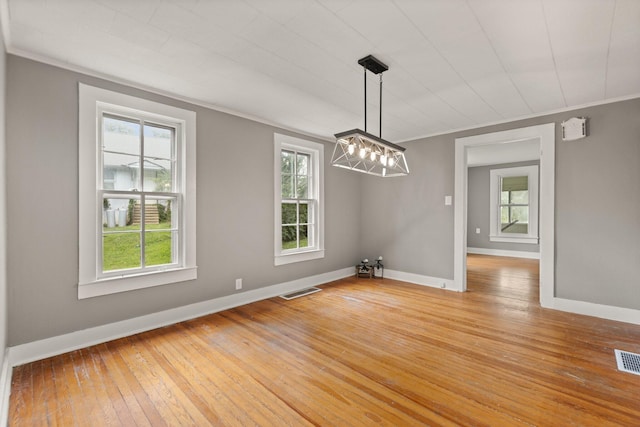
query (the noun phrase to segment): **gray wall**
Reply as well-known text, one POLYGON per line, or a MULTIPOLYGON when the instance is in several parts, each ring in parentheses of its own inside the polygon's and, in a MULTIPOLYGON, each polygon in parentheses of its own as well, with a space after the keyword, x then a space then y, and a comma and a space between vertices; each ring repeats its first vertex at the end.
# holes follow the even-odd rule
POLYGON ((590 135, 587 139, 556 143, 556 296, 560 297, 629 308, 640 309, 640 188, 640 99, 575 111, 572 115, 589 117, 589 129, 590 135))
POLYGON ((556 261, 556 296, 571 299, 640 310, 638 283, 640 273, 640 99, 625 101, 411 141, 404 144, 411 172, 409 177, 383 181, 365 177, 363 183, 362 210, 368 215, 363 221, 363 246, 368 254, 380 254, 388 256, 386 267, 407 272, 453 279, 453 206, 444 206, 443 196, 454 192, 454 138, 556 122, 556 261), (574 116, 589 116, 589 138, 568 142, 561 141, 560 122, 574 116))
POLYGON ((405 177, 382 178, 364 175, 361 202, 364 215, 362 222, 362 256, 370 257, 383 255, 385 268, 442 278, 452 278, 453 264, 453 205, 445 206, 445 195, 453 195, 454 165, 454 153, 449 136, 440 136, 416 143, 408 143, 406 152, 410 174, 405 177))
POLYGON ((539 244, 492 242, 489 240, 490 222, 490 170, 493 169, 535 165, 539 165, 539 161, 522 162, 474 167, 468 167, 467 225, 467 247, 528 252, 539 252, 539 244), (476 234, 475 229, 480 227, 480 233, 476 234))
POLYGON ((273 266, 273 135, 275 131, 292 134, 260 123, 170 99, 18 57, 9 55, 7 61, 7 133, 8 223, 9 345, 16 345, 235 293, 233 280, 243 277, 243 290, 250 290, 347 267, 356 264, 360 246, 360 174, 328 166, 333 144, 325 143, 325 258, 277 267, 273 266), (82 300, 77 299, 78 267, 78 82, 113 90, 193 110, 197 113, 197 246, 198 280, 82 300))

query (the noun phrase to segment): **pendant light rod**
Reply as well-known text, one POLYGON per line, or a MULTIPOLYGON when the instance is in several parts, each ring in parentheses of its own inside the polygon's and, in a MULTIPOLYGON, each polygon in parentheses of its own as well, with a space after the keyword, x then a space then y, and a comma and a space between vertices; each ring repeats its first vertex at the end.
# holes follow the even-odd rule
POLYGON ((366 75, 367 69, 368 68, 364 67, 363 82, 364 80, 364 131, 367 132, 367 86, 366 75))
POLYGON ((379 76, 379 127, 379 137, 382 138, 382 81, 383 83, 382 76, 382 72, 379 76))
POLYGON ((380 133, 379 137, 381 138, 382 122, 382 73, 388 70, 388 66, 380 61, 372 55, 369 55, 357 61, 359 65, 363 66, 364 70, 364 131, 367 132, 367 92, 366 71, 368 70, 375 74, 380 74, 380 107, 379 116, 380 122, 379 127, 380 133))

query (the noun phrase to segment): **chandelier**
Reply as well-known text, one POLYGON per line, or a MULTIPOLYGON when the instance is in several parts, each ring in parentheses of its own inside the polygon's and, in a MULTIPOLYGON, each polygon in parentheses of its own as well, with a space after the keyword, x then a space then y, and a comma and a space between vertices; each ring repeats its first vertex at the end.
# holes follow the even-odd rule
POLYGON ((404 153, 405 148, 382 139, 382 73, 388 70, 387 66, 372 55, 368 55, 357 62, 364 68, 364 130, 354 129, 335 134, 336 142, 331 162, 335 166, 382 177, 403 176, 409 173, 408 167, 404 153), (367 91, 366 74, 367 70, 379 76, 380 100, 379 119, 379 137, 367 132, 367 91))

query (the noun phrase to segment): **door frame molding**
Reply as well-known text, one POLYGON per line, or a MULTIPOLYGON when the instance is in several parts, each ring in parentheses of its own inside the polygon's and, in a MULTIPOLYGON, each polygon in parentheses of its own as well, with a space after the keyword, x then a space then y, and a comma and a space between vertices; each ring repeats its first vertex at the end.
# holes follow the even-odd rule
POLYGON ((469 148, 476 146, 514 143, 537 138, 540 146, 539 225, 540 249, 540 302, 543 307, 552 307, 555 294, 555 228, 554 221, 555 205, 555 122, 533 126, 460 138, 455 138, 455 173, 454 186, 455 190, 454 221, 454 289, 460 291, 466 291, 467 285, 467 268, 466 264, 467 244, 467 210, 468 178, 467 161, 469 148))

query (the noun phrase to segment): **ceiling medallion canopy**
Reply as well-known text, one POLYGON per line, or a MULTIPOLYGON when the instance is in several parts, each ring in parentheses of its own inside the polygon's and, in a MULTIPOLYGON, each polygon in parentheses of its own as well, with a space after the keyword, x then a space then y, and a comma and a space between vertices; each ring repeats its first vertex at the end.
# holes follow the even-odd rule
POLYGON ((407 175, 409 171, 404 153, 405 148, 382 139, 382 73, 389 69, 386 65, 371 55, 357 61, 364 69, 364 130, 355 129, 335 134, 336 142, 331 162, 332 165, 360 172, 383 177, 402 176, 407 175), (366 74, 367 70, 380 76, 380 122, 379 137, 367 132, 367 93, 366 74))

